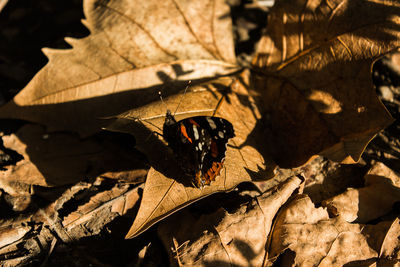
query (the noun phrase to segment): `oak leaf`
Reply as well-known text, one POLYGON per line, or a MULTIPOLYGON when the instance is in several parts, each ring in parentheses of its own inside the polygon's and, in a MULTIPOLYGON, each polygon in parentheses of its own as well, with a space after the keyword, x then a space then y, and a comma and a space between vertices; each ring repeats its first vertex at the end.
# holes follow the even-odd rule
POLYGON ((264 105, 264 110, 270 130, 265 139, 271 148, 271 154, 280 167, 292 167, 302 165, 314 154, 321 154, 333 160, 350 163, 358 161, 365 147, 374 135, 393 121, 389 113, 378 99, 373 88, 371 73, 372 65, 378 58, 400 46, 399 15, 400 5, 398 1, 336 0, 327 2, 319 0, 307 1, 289 1, 276 1, 269 16, 267 31, 259 43, 256 56, 253 61, 253 65, 257 70, 254 79, 264 105))

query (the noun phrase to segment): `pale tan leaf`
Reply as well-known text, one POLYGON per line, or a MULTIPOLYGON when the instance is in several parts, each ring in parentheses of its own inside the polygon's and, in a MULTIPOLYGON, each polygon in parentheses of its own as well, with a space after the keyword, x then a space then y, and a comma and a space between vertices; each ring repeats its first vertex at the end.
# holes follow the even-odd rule
POLYGON ((380 252, 380 256, 383 257, 394 260, 400 261, 400 222, 399 218, 396 218, 392 223, 390 228, 387 232, 384 240, 381 247, 380 252))
POLYGON ((119 120, 106 128, 115 131, 122 131, 129 132, 135 135, 138 148, 146 153, 153 168, 148 174, 141 204, 138 214, 131 229, 127 235, 128 238, 138 235, 156 222, 187 205, 215 192, 227 191, 235 187, 239 183, 256 179, 267 179, 272 177, 275 165, 264 152, 262 144, 256 145, 257 139, 248 138, 249 133, 252 132, 260 115, 256 107, 249 104, 253 101, 244 84, 233 78, 226 77, 197 86, 191 86, 184 96, 179 95, 171 97, 165 99, 165 104, 173 110, 177 107, 183 96, 185 100, 181 102, 176 118, 178 120, 196 115, 212 115, 218 105, 216 115, 229 120, 233 125, 236 136, 229 141, 224 164, 224 168, 214 183, 202 189, 194 188, 191 184, 190 178, 186 177, 177 164, 171 151, 159 136, 154 134, 153 131, 160 132, 165 119, 165 106, 157 102, 148 105, 121 115, 119 120))
MULTIPOLYGON (((81 182, 76 184, 64 192, 53 202, 46 207, 37 210, 31 214, 24 216, 20 216, 16 219, 4 220, 0 220, 0 244, 1 266, 26 266, 31 265, 45 254, 50 253, 56 244, 56 240, 61 241, 62 246, 69 245, 74 241, 81 240, 86 237, 92 237, 98 235, 111 221, 120 216, 125 215, 135 205, 139 198, 138 191, 141 187, 134 187, 131 185, 118 183, 114 180, 98 178, 93 183, 81 182)), ((116 229, 110 225, 109 231, 116 229)), ((65 254, 65 250, 61 253, 65 254)))
POLYGON ((317 209, 308 197, 304 195, 298 197, 288 204, 278 215, 272 236, 270 251, 270 260, 276 259, 277 256, 286 251, 293 251, 295 254, 292 264, 299 266, 342 266, 347 263, 366 260, 377 257, 379 252, 375 250, 369 245, 368 235, 363 235, 362 231, 363 225, 348 223, 340 217, 330 219, 326 210, 322 208, 317 209))
POLYGON ((13 150, 23 156, 23 159, 17 162, 16 165, 8 166, 6 171, 0 173, 0 183, 12 182, 16 182, 29 185, 52 186, 70 184, 81 180, 85 177, 95 177, 103 173, 107 177, 123 176, 127 180, 141 180, 140 175, 145 174, 143 163, 138 160, 133 150, 127 150, 124 146, 106 138, 97 140, 93 137, 81 141, 77 136, 65 133, 55 133, 49 134, 40 126, 27 124, 19 129, 16 133, 11 135, 2 137, 5 147, 13 150))
POLYGON ((15 181, 11 181, 2 177, 4 179, 0 179, 0 187, 2 191, 0 195, 5 202, 11 207, 13 211, 17 211, 19 212, 23 211, 28 208, 31 203, 31 196, 33 193, 32 185, 19 182, 15 181))
POLYGON ((400 45, 399 16, 400 5, 398 1, 340 0, 328 1, 316 0, 308 1, 304 0, 298 1, 282 0, 276 2, 269 15, 268 28, 265 35, 260 42, 253 64, 258 70, 255 80, 257 89, 261 94, 270 131, 266 139, 279 166, 291 167, 303 164, 312 156, 319 153, 333 160, 348 163, 357 162, 365 147, 374 135, 393 121, 389 113, 378 99, 373 88, 371 70, 374 60, 395 49, 400 45))
POLYGON ((101 192, 91 197, 87 202, 80 206, 79 206, 77 210, 70 213, 63 219, 62 224, 66 231, 74 233, 77 237, 82 238, 89 228, 90 235, 98 234, 104 227, 108 223, 117 217, 126 214, 127 210, 131 209, 139 199, 137 188, 129 190, 129 185, 117 185, 109 190, 101 192), (86 230, 79 234, 76 233, 81 232, 83 224, 86 230))
POLYGON ((393 181, 400 181, 399 176, 381 163, 379 163, 364 177, 365 181, 365 187, 357 189, 350 188, 345 192, 332 198, 323 201, 322 205, 326 207, 334 207, 344 220, 351 222, 366 223, 388 213, 392 210, 395 203, 400 201, 400 187, 395 185, 393 181), (382 171, 382 174, 391 175, 388 177, 384 177, 379 174, 378 170, 382 171))
POLYGON ((385 177, 391 180, 392 182, 396 187, 400 187, 400 178, 399 174, 394 171, 381 162, 376 162, 371 168, 368 172, 367 174, 371 176, 380 176, 385 177))
POLYGON ((188 212, 183 212, 169 218, 162 223, 159 228, 159 234, 168 250, 173 265, 186 266, 262 266, 265 255, 265 249, 268 235, 271 228, 272 221, 279 208, 283 205, 303 181, 296 177, 291 177, 284 181, 277 187, 261 196, 243 205, 233 213, 220 209, 214 213, 201 216, 200 218, 196 218, 188 212))
POLYGON ((88 37, 78 40, 70 38, 65 39, 73 48, 68 50, 58 50, 44 49, 50 61, 13 100, 0 109, 0 117, 5 118, 15 118, 28 120, 45 124, 51 130, 68 130, 78 132, 83 136, 99 131, 107 122, 100 118, 120 113, 158 98, 156 92, 164 83, 174 81, 172 89, 179 89, 178 81, 203 79, 234 72, 238 69, 235 62, 229 7, 221 0, 196 2, 183 0, 162 2, 156 1, 118 1, 84 0, 85 21, 83 21, 91 33, 88 37))
POLYGON ((6 246, 16 242, 25 236, 28 232, 32 230, 32 227, 31 227, 27 225, 16 225, 12 226, 11 224, 7 225, 3 222, 2 221, 2 225, 0 227, 0 249, 1 249, 6 246))

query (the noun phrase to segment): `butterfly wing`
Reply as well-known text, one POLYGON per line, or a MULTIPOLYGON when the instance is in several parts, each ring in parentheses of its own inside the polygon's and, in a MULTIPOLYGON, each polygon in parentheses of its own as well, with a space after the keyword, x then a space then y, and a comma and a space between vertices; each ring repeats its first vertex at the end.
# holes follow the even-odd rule
POLYGON ((196 116, 179 121, 168 125, 164 124, 163 134, 165 139, 176 155, 184 171, 190 176, 194 177, 193 182, 195 186, 200 188, 211 183, 219 173, 222 168, 226 150, 226 145, 229 139, 234 136, 234 132, 232 124, 228 121, 224 119, 216 117, 196 116))
POLYGON ((219 174, 223 166, 223 162, 225 157, 227 141, 234 136, 234 132, 232 124, 228 121, 224 119, 216 117, 200 116, 184 119, 185 126, 193 131, 194 140, 192 140, 195 152, 198 156, 198 160, 196 163, 196 170, 194 182, 197 187, 202 187, 205 185, 209 185, 219 174))

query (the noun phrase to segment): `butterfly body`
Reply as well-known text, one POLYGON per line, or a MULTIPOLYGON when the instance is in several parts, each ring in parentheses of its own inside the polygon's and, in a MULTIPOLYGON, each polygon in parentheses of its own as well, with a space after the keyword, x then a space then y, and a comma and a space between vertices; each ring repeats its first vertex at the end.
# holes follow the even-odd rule
POLYGON ((223 166, 228 139, 235 137, 232 124, 223 118, 206 116, 196 116, 177 121, 175 119, 171 112, 167 111, 166 117, 163 127, 163 137, 168 142, 168 146, 172 149, 185 173, 193 178, 193 183, 196 187, 201 188, 215 180, 223 166))

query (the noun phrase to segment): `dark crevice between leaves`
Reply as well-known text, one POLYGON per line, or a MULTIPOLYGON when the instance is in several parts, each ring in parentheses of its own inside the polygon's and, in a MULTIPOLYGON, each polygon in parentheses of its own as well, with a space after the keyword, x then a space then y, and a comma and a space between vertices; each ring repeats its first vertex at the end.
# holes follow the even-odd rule
POLYGON ((363 158, 368 164, 372 164, 372 161, 380 161, 393 170, 400 173, 400 138, 399 140, 400 132, 400 76, 398 63, 389 55, 377 61, 373 66, 373 81, 377 94, 382 102, 391 114, 395 121, 389 126, 377 135, 371 142, 366 149, 363 158))
POLYGON ((35 73, 41 69, 46 63, 47 59, 41 51, 42 47, 49 47, 63 49, 71 47, 63 40, 66 35, 77 38, 81 38, 89 34, 88 29, 80 22, 83 17, 82 0, 75 0, 63 2, 48 0, 41 1, 29 0, 14 0, 8 2, 4 9, 0 13, 0 96, 4 98, 4 103, 10 99, 31 80, 35 73))
POLYGON ((296 254, 295 252, 289 249, 286 249, 284 252, 279 255, 275 261, 274 261, 272 266, 276 267, 281 266, 294 266, 296 254))
POLYGON ((15 151, 4 147, 4 144, 2 139, 0 139, 0 171, 4 171, 6 170, 5 166, 12 165, 16 165, 16 163, 24 159, 24 157, 15 151))
POLYGON ((82 189, 74 194, 73 198, 70 199, 63 203, 62 208, 58 210, 58 215, 61 220, 65 217, 69 215, 71 213, 75 211, 81 206, 90 201, 90 198, 97 194, 101 192, 107 191, 112 189, 113 187, 118 186, 118 181, 116 180, 106 179, 102 181, 102 182, 99 186, 93 185, 91 187, 82 189))
POLYGON ((152 227, 138 238, 132 239, 123 239, 133 220, 124 216, 115 219, 110 223, 96 236, 85 237, 75 241, 73 245, 61 246, 56 247, 54 251, 50 256, 49 261, 50 266, 56 266, 58 262, 62 266, 87 266, 95 260, 95 266, 100 266, 104 264, 108 266, 133 266, 139 259, 139 251, 146 246, 148 246, 146 253, 142 259, 143 264, 151 264, 142 266, 168 266, 168 257, 157 235, 156 227, 152 227), (81 261, 79 265, 74 265, 74 261, 81 261), (69 255, 66 259, 65 255, 69 255))
POLYGON ((255 51, 255 47, 257 43, 260 39, 262 35, 263 30, 267 25, 267 20, 268 12, 258 7, 250 6, 255 3, 251 1, 242 0, 234 1, 227 1, 231 8, 231 14, 234 34, 235 46, 235 54, 237 55, 237 59, 240 65, 249 66, 251 58, 255 51))

